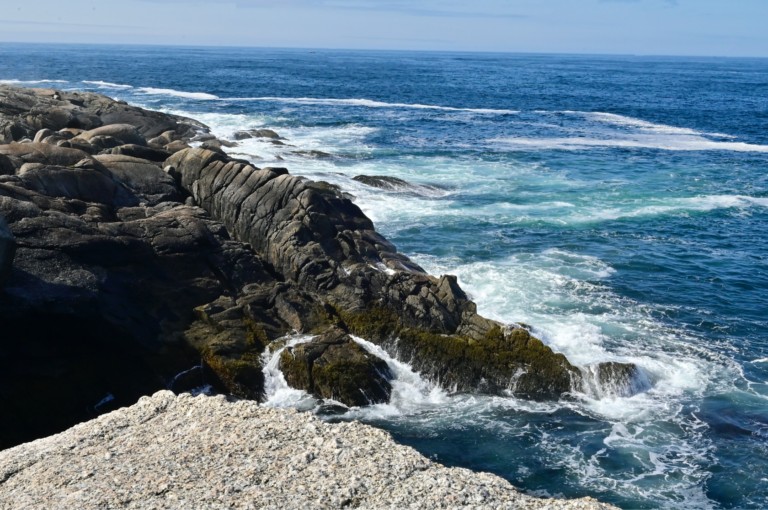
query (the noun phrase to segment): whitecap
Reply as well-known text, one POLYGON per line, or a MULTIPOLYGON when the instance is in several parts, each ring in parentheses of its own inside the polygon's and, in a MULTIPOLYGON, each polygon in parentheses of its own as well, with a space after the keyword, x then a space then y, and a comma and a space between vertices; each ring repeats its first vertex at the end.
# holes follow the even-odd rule
POLYGON ((165 95, 190 99, 203 100, 215 100, 220 98, 212 94, 200 92, 188 92, 171 89, 167 89, 147 87, 141 87, 136 90, 144 95, 165 95))
POLYGON ((596 148, 656 149, 674 151, 713 151, 717 150, 739 152, 768 152, 768 146, 762 145, 749 144, 742 142, 724 142, 710 140, 702 136, 647 134, 624 135, 617 133, 611 138, 581 137, 530 138, 520 137, 498 138, 489 140, 489 142, 503 144, 508 148, 540 149, 549 150, 580 150, 596 148))
POLYGON ((102 81, 83 81, 83 83, 94 85, 98 85, 100 89, 101 88, 114 88, 125 89, 134 88, 130 85, 125 85, 113 83, 102 81))
POLYGON ((52 80, 48 79, 38 80, 27 80, 9 79, 4 80, 0 80, 0 83, 9 84, 25 84, 48 83, 70 83, 65 80, 52 80))
POLYGON ((438 110, 487 114, 516 114, 521 112, 517 110, 497 109, 467 108, 463 108, 433 105, 398 103, 391 103, 376 101, 365 99, 343 99, 321 98, 293 98, 271 97, 254 97, 252 98, 222 98, 223 100, 236 101, 269 101, 311 105, 323 105, 332 106, 336 105, 345 106, 356 106, 374 108, 399 108, 422 109, 438 110))

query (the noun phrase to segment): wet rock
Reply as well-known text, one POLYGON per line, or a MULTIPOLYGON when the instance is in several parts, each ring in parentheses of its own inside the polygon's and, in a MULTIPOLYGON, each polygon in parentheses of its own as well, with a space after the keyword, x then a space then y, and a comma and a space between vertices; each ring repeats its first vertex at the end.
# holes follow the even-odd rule
POLYGON ((1 291, 10 275, 11 270, 16 249, 16 242, 14 237, 7 225, 3 216, 0 214, 0 291, 1 291))
POLYGON ((333 158, 333 155, 322 151, 316 150, 311 150, 309 151, 292 151, 292 153, 298 155, 310 158, 321 159, 333 158))
POLYGON ((306 391, 319 398, 332 399, 351 407, 382 403, 388 402, 392 391, 389 381, 392 377, 386 362, 366 351, 343 331, 337 328, 333 328, 310 342, 285 349, 281 355, 281 369, 289 385, 306 391))
POLYGON ((265 138, 278 139, 281 137, 275 131, 268 129, 255 129, 253 130, 249 130, 249 133, 255 138, 265 138))
POLYGON ((254 136, 250 133, 245 131, 238 131, 233 134, 233 137, 237 140, 251 139, 254 136))
POLYGON ((636 394, 641 393, 650 389, 650 384, 641 369, 633 363, 605 362, 587 366, 580 369, 582 373, 582 384, 581 391, 596 399, 605 398, 630 397, 636 394))

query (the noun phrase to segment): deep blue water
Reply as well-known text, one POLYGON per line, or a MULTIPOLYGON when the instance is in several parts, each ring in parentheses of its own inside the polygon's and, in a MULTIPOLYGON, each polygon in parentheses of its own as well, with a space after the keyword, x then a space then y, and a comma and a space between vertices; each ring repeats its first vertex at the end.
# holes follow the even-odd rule
POLYGON ((652 388, 630 398, 591 394, 556 403, 532 403, 513 399, 446 395, 419 381, 404 381, 392 405, 351 411, 343 419, 358 418, 391 431, 398 439, 447 464, 494 472, 527 492, 571 497, 589 495, 625 508, 768 508, 768 81, 768 60, 493 54, 30 45, 0 44, 0 78, 27 85, 96 91, 150 108, 189 115, 205 122, 221 137, 243 128, 270 127, 299 148, 279 147, 251 139, 233 150, 265 166, 279 161, 294 173, 334 182, 344 187, 391 241, 434 274, 455 273, 485 315, 505 322, 528 322, 545 342, 580 366, 606 360, 631 361, 641 367, 652 388), (357 174, 394 175, 421 186, 395 192, 376 191, 350 179, 357 174), (314 148, 335 155, 331 159, 308 159, 291 151, 314 148))

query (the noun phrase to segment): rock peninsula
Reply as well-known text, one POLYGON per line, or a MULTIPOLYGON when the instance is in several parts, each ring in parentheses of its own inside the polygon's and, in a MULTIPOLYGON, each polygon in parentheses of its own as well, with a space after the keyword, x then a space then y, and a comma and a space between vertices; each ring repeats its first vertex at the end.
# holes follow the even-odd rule
MULTIPOLYGON (((192 119, 145 110, 98 94, 0 85, 0 324, 0 356, 6 368, 0 372, 0 449, 52 434, 166 388, 179 393, 207 384, 219 393, 256 401, 264 399, 262 353, 295 332, 314 336, 310 342, 285 349, 280 367, 290 385, 353 407, 388 401, 390 388, 386 363, 351 340, 352 334, 374 343, 449 391, 514 395, 534 399, 556 399, 599 386, 621 394, 637 390, 638 367, 616 363, 578 367, 533 336, 528 327, 485 319, 452 275, 431 276, 376 231, 374 225, 345 193, 325 183, 306 180, 281 167, 257 167, 251 162, 230 156, 225 150, 247 136, 280 139, 274 130, 256 129, 216 138, 205 125, 192 119)), ((361 179, 374 187, 390 180, 361 179)))

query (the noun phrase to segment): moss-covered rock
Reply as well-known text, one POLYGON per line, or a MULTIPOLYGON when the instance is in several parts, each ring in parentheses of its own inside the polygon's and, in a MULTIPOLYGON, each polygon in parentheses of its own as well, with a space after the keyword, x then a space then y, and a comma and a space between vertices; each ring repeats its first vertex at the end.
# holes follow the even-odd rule
POLYGON ((349 406, 360 406, 388 402, 391 394, 391 386, 388 380, 391 376, 389 369, 385 362, 374 355, 367 352, 343 331, 337 328, 333 328, 311 342, 285 349, 281 355, 281 368, 288 383, 292 387, 305 390, 319 398, 332 399, 349 406))
POLYGON ((337 311, 350 332, 380 344, 398 353, 399 358, 410 360, 414 369, 451 391, 483 391, 491 393, 510 391, 518 395, 536 399, 556 398, 570 391, 579 382, 581 374, 562 354, 556 353, 524 329, 517 328, 505 332, 498 325, 489 330, 482 339, 476 340, 466 336, 439 334, 402 327, 396 316, 379 307, 373 306, 363 313, 355 314, 337 311))

